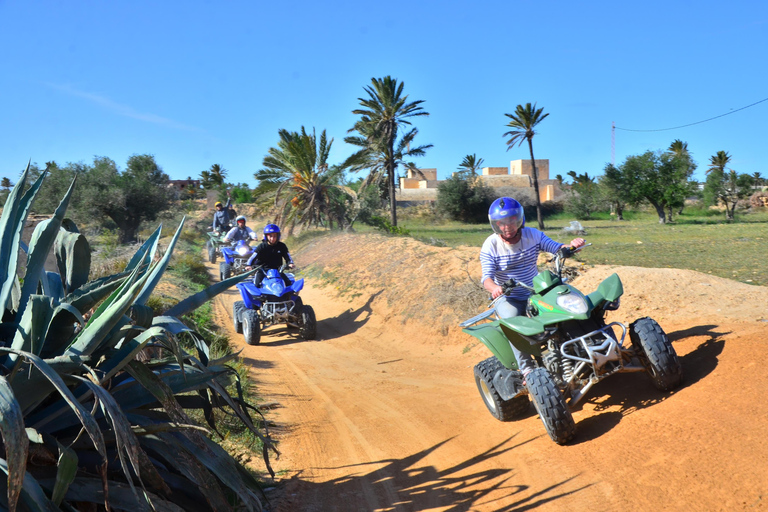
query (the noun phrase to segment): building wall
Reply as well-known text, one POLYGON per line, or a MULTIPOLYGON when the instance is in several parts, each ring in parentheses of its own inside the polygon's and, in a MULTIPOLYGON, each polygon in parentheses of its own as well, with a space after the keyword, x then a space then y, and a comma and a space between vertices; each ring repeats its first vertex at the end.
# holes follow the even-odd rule
POLYGON ((414 179, 421 180, 423 179, 435 181, 437 180, 437 168, 420 168, 419 171, 425 176, 423 177, 417 173, 407 169, 407 179, 414 179))
POLYGON ((505 167, 483 167, 482 170, 482 175, 485 176, 508 175, 510 171, 505 167))
MULTIPOLYGON (((531 160, 514 160, 510 162, 509 174, 516 175, 525 175, 533 177, 533 168, 531 160)), ((539 180, 549 180, 549 159, 536 159, 536 166, 539 180)))

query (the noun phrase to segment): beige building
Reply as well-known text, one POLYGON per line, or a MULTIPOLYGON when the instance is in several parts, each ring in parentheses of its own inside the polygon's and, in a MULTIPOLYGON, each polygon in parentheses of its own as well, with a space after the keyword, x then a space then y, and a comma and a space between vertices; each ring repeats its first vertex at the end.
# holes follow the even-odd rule
MULTIPOLYGON (((486 185, 494 188, 499 187, 533 188, 533 166, 531 160, 515 160, 510 162, 509 167, 483 167, 480 177, 486 185)), ((416 201, 433 200, 437 199, 437 188, 438 184, 436 168, 419 169, 421 174, 408 170, 406 178, 400 178, 400 187, 397 191, 398 200, 411 200, 416 201)), ((539 182, 539 194, 542 202, 553 200, 563 195, 558 181, 549 179, 549 159, 536 159, 536 165, 539 182)))

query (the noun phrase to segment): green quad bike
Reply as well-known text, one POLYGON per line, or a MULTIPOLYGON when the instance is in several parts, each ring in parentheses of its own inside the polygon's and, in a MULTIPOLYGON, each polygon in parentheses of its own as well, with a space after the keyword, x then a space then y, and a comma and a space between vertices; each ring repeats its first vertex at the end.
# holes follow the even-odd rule
POLYGON ((617 273, 600 283, 596 291, 586 295, 566 283, 563 273, 565 259, 580 251, 564 247, 554 257, 554 273, 546 268, 533 279, 533 287, 511 280, 502 285, 504 294, 492 302, 488 311, 462 322, 463 331, 477 338, 491 350, 493 356, 477 364, 474 369, 476 383, 485 404, 493 416, 502 422, 523 418, 529 407, 529 396, 551 440, 561 445, 571 441, 576 433, 576 426, 571 412, 594 384, 616 373, 629 372, 647 372, 657 388, 663 391, 674 390, 682 381, 682 368, 674 348, 659 324, 649 317, 640 318, 627 326, 619 322, 604 323, 605 313, 619 308, 623 287, 617 273), (494 306, 517 285, 532 291, 528 301, 526 315, 480 323, 495 314, 494 306), (511 345, 533 356, 535 367, 524 384, 511 345), (632 347, 623 346, 628 333, 632 347))
POLYGON ((207 232, 208 238, 209 238, 206 243, 206 247, 208 259, 209 263, 215 264, 217 259, 219 255, 220 246, 223 244, 223 240, 227 232, 207 232))

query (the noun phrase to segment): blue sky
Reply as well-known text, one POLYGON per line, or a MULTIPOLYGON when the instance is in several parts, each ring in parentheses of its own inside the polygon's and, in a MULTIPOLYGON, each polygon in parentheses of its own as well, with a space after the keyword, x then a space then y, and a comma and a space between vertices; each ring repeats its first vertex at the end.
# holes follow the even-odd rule
MULTIPOLYGON (((597 176, 611 159, 611 123, 626 129, 660 130, 708 119, 768 98, 768 1, 635 2, 454 1, 327 2, 203 1, 0 1, 0 175, 15 179, 27 161, 92 162, 94 155, 111 157, 122 168, 131 154, 152 154, 171 179, 197 177, 216 162, 228 170, 228 180, 256 185, 253 177, 270 147, 276 145, 278 129, 324 128, 334 140, 330 163, 339 163, 354 150, 342 140, 357 118, 351 113, 372 78, 390 75, 403 82, 410 100, 422 100, 429 117, 415 118, 419 143, 435 145, 417 165, 437 169, 440 180, 450 176, 465 155, 475 153, 489 166, 506 166, 513 159, 529 158, 526 146, 506 151, 506 116, 518 103, 535 102, 549 113, 534 139, 535 157, 550 160, 550 174, 584 173, 597 176)), ((767 101, 715 120, 675 130, 640 132, 616 131, 615 160, 620 164, 627 156, 668 147, 675 138, 686 141, 699 167, 696 177, 703 179, 709 157, 721 149, 730 152, 734 170, 768 176, 767 101)))

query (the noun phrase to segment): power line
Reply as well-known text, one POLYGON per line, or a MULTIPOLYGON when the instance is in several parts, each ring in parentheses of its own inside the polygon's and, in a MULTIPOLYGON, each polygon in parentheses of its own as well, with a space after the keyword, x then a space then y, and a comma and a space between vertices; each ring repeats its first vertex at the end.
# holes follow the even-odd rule
POLYGON ((751 104, 729 112, 710 118, 700 121, 692 123, 674 127, 661 129, 647 129, 643 130, 622 128, 613 126, 618 130, 634 132, 655 132, 672 130, 695 125, 703 123, 729 115, 737 112, 754 106, 763 102, 768 101, 768 98, 766 98, 751 104))

